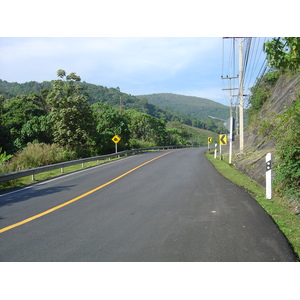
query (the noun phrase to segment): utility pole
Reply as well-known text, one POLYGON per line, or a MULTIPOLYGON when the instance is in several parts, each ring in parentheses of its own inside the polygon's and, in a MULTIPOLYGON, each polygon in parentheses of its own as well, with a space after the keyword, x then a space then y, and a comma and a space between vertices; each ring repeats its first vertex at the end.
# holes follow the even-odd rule
POLYGON ((242 46, 242 38, 240 38, 238 39, 239 43, 239 127, 240 147, 240 153, 243 154, 244 146, 244 119, 243 121, 244 114, 243 93, 243 61, 242 57, 243 53, 242 46))
POLYGON ((233 125, 232 108, 232 90, 235 90, 239 88, 232 88, 231 85, 231 79, 235 79, 239 77, 228 77, 228 76, 224 78, 225 77, 221 76, 222 79, 229 79, 229 89, 221 89, 224 90, 229 90, 230 92, 230 125, 229 129, 230 127, 229 150, 229 164, 233 163, 232 162, 232 149, 233 131, 233 125))

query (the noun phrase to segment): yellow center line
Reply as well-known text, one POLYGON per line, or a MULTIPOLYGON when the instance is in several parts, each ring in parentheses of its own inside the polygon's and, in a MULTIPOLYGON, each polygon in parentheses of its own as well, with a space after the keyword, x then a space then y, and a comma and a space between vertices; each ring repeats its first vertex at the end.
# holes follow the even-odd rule
POLYGON ((123 177, 138 169, 147 164, 155 160, 173 152, 177 150, 175 150, 163 154, 148 161, 126 172, 110 181, 87 192, 79 196, 61 204, 50 209, 19 222, 6 227, 0 229, 0 233, 2 233, 9 230, 24 224, 41 217, 59 209, 87 196, 118 180, 123 177))

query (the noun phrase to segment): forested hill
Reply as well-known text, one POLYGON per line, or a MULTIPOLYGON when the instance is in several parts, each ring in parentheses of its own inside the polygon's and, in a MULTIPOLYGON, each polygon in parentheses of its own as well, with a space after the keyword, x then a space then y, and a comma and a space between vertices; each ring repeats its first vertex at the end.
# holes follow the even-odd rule
MULTIPOLYGON (((158 118, 164 118, 168 120, 172 120, 175 114, 150 103, 144 99, 143 100, 125 93, 122 93, 119 88, 110 88, 98 85, 87 83, 85 82, 75 83, 76 84, 80 84, 83 88, 83 90, 87 92, 89 96, 89 100, 90 104, 98 102, 105 103, 113 107, 119 107, 121 99, 122 109, 137 109, 142 112, 158 118)), ((26 83, 9 82, 0 79, 0 94, 4 95, 8 99, 12 98, 18 95, 21 95, 33 93, 40 94, 41 89, 51 89, 51 81, 44 81, 40 83, 35 81, 25 82, 26 83)), ((179 116, 177 120, 181 119, 179 116)))
MULTIPOLYGON (((181 144, 200 145, 206 145, 208 137, 217 136, 223 129, 215 124, 211 119, 202 121, 192 116, 185 116, 159 107, 148 102, 145 98, 141 99, 121 92, 119 88, 111 88, 80 82, 80 77, 73 72, 67 75, 64 70, 59 69, 56 73, 60 79, 41 83, 32 81, 20 84, 16 82, 10 83, 6 81, 0 80, 0 141, 0 156, 7 158, 6 153, 13 155, 27 149, 30 143, 38 144, 57 145, 61 148, 62 157, 58 159, 66 159, 93 156, 111 152, 113 147, 112 137, 117 134, 122 138, 118 149, 142 148, 148 146, 181 144), (194 129, 186 126, 198 127, 197 133, 190 131, 194 129), (63 153, 67 153, 66 157, 63 153)), ((34 167, 27 164, 26 168, 34 167)))
MULTIPOLYGON (((107 87, 83 82, 74 84, 80 84, 85 92, 87 92, 89 96, 89 103, 91 104, 99 102, 107 104, 113 107, 120 107, 124 110, 131 109, 136 109, 141 112, 145 113, 157 118, 163 118, 169 121, 179 121, 191 126, 195 119, 180 113, 175 113, 174 111, 163 108, 148 102, 144 97, 144 99, 121 92, 119 88, 107 87)), ((27 95, 31 93, 40 94, 40 91, 44 89, 51 89, 51 81, 44 81, 40 83, 35 81, 25 82, 26 83, 9 82, 0 79, 0 94, 4 95, 8 99, 12 98, 19 95, 27 95)), ((200 127, 202 128, 202 122, 198 122, 200 127)))
MULTIPOLYGON (((85 92, 89 94, 89 103, 91 104, 99 102, 107 104, 113 107, 120 107, 124 110, 131 109, 136 109, 141 112, 145 113, 157 118, 163 118, 169 121, 178 121, 188 125, 217 132, 221 131, 211 119, 207 119, 209 115, 225 119, 229 116, 229 108, 223 105, 210 100, 197 97, 186 96, 171 94, 158 94, 139 96, 135 96, 121 92, 119 87, 113 88, 82 82, 74 84, 80 84, 85 92)), ((38 82, 32 81, 23 83, 9 82, 0 79, 0 94, 4 95, 8 99, 12 98, 18 95, 27 95, 31 93, 39 94, 42 89, 51 89, 51 81, 38 82)))
POLYGON ((174 110, 174 111, 196 117, 198 119, 206 120, 209 115, 223 119, 227 119, 229 115, 229 107, 208 99, 192 96, 187 96, 169 93, 158 93, 156 94, 140 95, 136 97, 148 99, 147 100, 151 103, 159 106, 165 108, 174 110))

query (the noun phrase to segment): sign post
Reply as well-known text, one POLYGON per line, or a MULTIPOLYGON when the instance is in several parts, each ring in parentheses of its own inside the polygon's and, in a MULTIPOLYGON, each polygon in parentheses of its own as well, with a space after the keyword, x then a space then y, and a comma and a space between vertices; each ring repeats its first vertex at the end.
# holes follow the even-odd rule
POLYGON ((210 150, 210 143, 212 143, 212 138, 210 137, 208 137, 208 150, 210 150))
POLYGON ((227 139, 226 134, 220 134, 219 136, 220 152, 220 161, 222 158, 221 147, 222 145, 226 145, 227 143, 227 139))
POLYGON ((116 134, 112 139, 112 140, 115 144, 115 153, 119 152, 117 150, 117 146, 118 142, 122 139, 118 136, 116 134))
POLYGON ((272 200, 272 172, 271 157, 271 153, 267 153, 266 158, 266 199, 270 200, 271 198, 272 200))

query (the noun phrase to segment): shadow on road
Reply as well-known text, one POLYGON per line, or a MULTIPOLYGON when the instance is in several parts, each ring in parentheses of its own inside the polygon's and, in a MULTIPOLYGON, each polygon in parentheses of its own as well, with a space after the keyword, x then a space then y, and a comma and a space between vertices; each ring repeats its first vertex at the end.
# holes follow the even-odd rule
POLYGON ((70 185, 68 186, 63 186, 51 187, 38 189, 30 188, 23 191, 25 192, 19 191, 17 191, 12 193, 4 194, 0 196, 0 207, 12 205, 16 203, 22 202, 36 197, 40 197, 42 195, 49 195, 53 194, 58 193, 65 190, 70 190, 76 185, 70 185))

